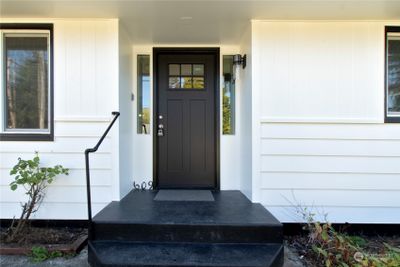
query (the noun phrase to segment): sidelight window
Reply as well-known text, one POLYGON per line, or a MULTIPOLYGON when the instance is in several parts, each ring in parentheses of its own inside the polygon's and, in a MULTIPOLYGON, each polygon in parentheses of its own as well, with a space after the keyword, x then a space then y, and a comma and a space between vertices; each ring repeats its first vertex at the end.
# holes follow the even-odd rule
POLYGON ((138 98, 137 105, 137 134, 150 134, 150 55, 137 55, 137 100, 138 98))
POLYGON ((228 135, 233 135, 235 132, 235 81, 233 73, 234 69, 233 62, 233 55, 224 55, 223 58, 223 98, 222 102, 223 108, 223 134, 228 135))

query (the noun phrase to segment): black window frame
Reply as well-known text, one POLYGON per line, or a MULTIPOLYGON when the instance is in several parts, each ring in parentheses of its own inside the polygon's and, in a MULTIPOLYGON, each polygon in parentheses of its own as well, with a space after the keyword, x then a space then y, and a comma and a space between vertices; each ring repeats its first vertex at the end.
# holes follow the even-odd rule
MULTIPOLYGON (((53 31, 54 26, 50 23, 0 23, 0 30, 48 30, 50 34, 49 39, 50 44, 49 51, 49 83, 50 81, 48 95, 49 93, 49 130, 51 130, 47 133, 19 133, 11 132, 13 133, 0 132, 0 141, 54 141, 54 39, 53 31)), ((1 85, 2 88, 5 85, 1 85)), ((3 92, 3 88, 0 91, 3 92)))
POLYGON ((384 101, 384 105, 385 123, 400 123, 400 116, 388 116, 387 98, 388 90, 388 80, 387 82, 388 74, 388 33, 400 33, 400 26, 385 26, 385 39, 384 37, 385 43, 385 49, 384 53, 385 59, 385 74, 384 81, 385 79, 384 90, 384 94, 385 98, 384 101))

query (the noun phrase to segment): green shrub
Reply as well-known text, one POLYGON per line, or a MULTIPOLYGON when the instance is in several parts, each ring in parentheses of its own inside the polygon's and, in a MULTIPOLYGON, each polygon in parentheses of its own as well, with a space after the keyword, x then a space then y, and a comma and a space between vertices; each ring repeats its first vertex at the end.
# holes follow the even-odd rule
POLYGON ((15 191, 20 186, 25 189, 25 193, 28 197, 28 201, 22 204, 22 212, 16 226, 12 225, 9 230, 9 234, 8 241, 14 241, 23 238, 30 216, 37 211, 45 195, 45 190, 49 184, 51 184, 57 175, 63 174, 68 175, 69 170, 60 165, 57 165, 53 167, 40 167, 40 159, 38 154, 36 151, 33 160, 24 160, 19 157, 18 162, 9 173, 15 177, 14 181, 10 183, 11 190, 15 191))

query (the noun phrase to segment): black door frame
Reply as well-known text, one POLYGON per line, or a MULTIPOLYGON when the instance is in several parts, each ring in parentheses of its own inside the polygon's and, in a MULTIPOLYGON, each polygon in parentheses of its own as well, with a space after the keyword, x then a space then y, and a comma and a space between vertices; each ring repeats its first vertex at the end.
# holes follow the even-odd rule
POLYGON ((220 190, 220 83, 219 79, 220 67, 220 47, 209 47, 205 48, 201 47, 188 47, 181 48, 171 47, 153 47, 153 119, 153 169, 153 188, 158 190, 158 178, 159 180, 157 169, 158 147, 157 128, 158 120, 157 116, 158 112, 158 89, 157 91, 158 73, 157 67, 158 65, 158 56, 162 54, 198 54, 211 55, 215 56, 215 68, 214 72, 215 80, 215 101, 215 148, 215 175, 214 190, 220 190))

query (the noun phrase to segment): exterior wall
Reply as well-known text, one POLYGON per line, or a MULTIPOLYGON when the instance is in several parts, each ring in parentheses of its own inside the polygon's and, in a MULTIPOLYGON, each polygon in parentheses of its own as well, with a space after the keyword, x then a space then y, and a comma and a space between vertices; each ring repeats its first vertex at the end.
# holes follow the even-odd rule
MULTIPOLYGON (((109 123, 111 116, 111 111, 118 110, 118 20, 66 20, 62 19, 30 20, 15 19, 1 22, 37 22, 54 23, 54 77, 55 137, 54 142, 0 142, 0 218, 11 218, 20 214, 20 203, 26 197, 21 189, 13 193, 8 187, 12 179, 8 173, 12 166, 16 164, 18 157, 25 158, 32 158, 34 151, 39 151, 43 165, 51 165, 60 164, 70 169, 70 175, 57 178, 49 188, 45 200, 34 218, 59 219, 87 219, 86 199, 85 163, 83 151, 88 147, 94 146, 109 123)), ((95 213, 114 199, 119 199, 118 138, 118 123, 106 139, 97 153, 91 156, 93 213, 95 213)))
POLYGON ((120 174, 119 193, 121 198, 127 194, 132 188, 133 171, 132 166, 134 152, 133 141, 133 136, 135 129, 135 124, 133 124, 133 112, 135 106, 131 98, 132 90, 132 78, 133 74, 132 69, 133 64, 132 61, 132 43, 123 25, 119 24, 119 110, 121 114, 119 118, 119 168, 120 174))
POLYGON ((240 108, 236 115, 239 119, 240 123, 238 126, 238 130, 240 137, 240 157, 237 163, 240 167, 240 189, 249 199, 253 198, 253 188, 254 175, 253 171, 252 136, 254 132, 252 119, 253 117, 253 104, 252 77, 252 29, 250 24, 244 32, 242 37, 240 54, 242 55, 246 54, 247 60, 245 69, 240 68, 236 71, 239 78, 239 86, 238 90, 239 94, 238 100, 240 108))
POLYGON ((327 219, 332 222, 371 223, 400 223, 400 124, 384 124, 384 25, 391 25, 400 23, 370 22, 281 22, 253 21, 253 88, 260 96, 254 104, 259 107, 254 119, 257 123, 252 129, 258 131, 259 137, 253 135, 253 143, 259 143, 254 154, 261 164, 253 170, 260 178, 252 183, 258 183, 259 197, 252 199, 262 203, 283 222, 293 222, 303 220, 295 213, 295 205, 307 207, 320 215, 327 213, 327 219))

